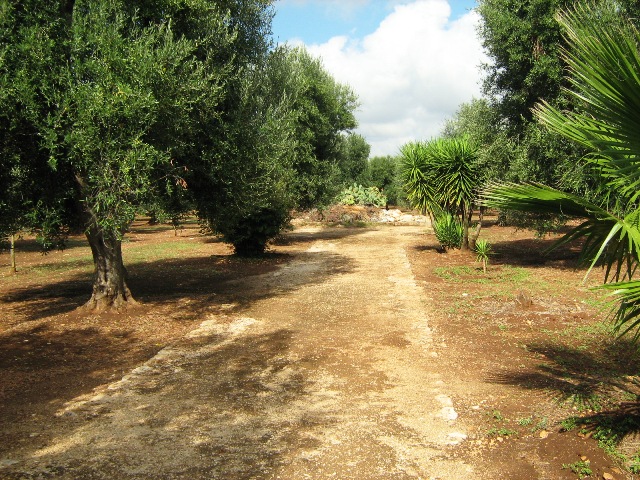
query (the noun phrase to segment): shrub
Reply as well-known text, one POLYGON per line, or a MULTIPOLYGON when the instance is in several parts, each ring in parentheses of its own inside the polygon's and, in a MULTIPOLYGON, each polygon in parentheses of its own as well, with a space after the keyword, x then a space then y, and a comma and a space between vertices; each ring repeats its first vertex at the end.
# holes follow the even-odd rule
POLYGON ((492 253, 492 248, 487 240, 478 240, 475 246, 476 258, 477 261, 482 263, 484 273, 486 273, 487 265, 489 261, 489 257, 492 253))
POLYGON ((376 187, 364 187, 361 185, 353 184, 353 185, 343 190, 336 198, 336 202, 343 205, 354 205, 371 206, 384 207, 387 203, 387 197, 376 187))
POLYGON ((264 207, 257 211, 245 216, 238 216, 231 219, 227 222, 218 226, 217 231, 222 234, 224 240, 232 244, 237 255, 249 257, 262 255, 265 252, 268 241, 277 236, 288 223, 290 219, 289 213, 286 209, 264 207))
POLYGON ((436 217, 433 223, 434 232, 439 242, 444 249, 451 248, 460 248, 462 243, 463 235, 463 227, 460 221, 448 212, 445 212, 436 217))

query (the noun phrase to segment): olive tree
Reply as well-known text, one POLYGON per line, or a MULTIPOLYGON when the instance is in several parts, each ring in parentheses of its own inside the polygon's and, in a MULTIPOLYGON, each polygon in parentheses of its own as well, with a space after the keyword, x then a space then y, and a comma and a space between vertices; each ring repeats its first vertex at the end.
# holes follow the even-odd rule
POLYGON ((54 0, 50 2, 5 1, 0 8, 0 46, 0 78, 3 104, 12 108, 0 111, 2 160, 2 182, 10 187, 2 192, 1 212, 19 220, 13 226, 3 223, 3 230, 27 226, 38 227, 45 236, 64 235, 69 228, 82 228, 92 249, 95 271, 90 308, 124 307, 133 303, 122 258, 121 241, 140 205, 168 194, 181 196, 215 195, 215 184, 199 185, 200 173, 233 168, 233 162, 215 152, 232 152, 225 122, 239 103, 232 95, 246 68, 266 54, 271 13, 269 1, 215 0, 147 1, 54 0))

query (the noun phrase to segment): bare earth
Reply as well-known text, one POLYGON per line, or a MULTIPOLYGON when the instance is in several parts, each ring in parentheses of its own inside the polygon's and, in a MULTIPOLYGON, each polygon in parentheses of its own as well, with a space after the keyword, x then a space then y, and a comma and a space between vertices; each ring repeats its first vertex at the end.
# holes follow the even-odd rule
MULTIPOLYGON (((499 407, 505 415, 529 415, 550 399, 547 392, 536 393, 488 379, 510 355, 508 346, 489 338, 486 348, 489 358, 479 359, 487 332, 463 332, 432 297, 439 287, 426 266, 439 254, 419 247, 427 243, 424 227, 329 228, 303 225, 284 237, 267 260, 232 261, 226 246, 193 235, 196 245, 183 260, 173 259, 151 265, 142 261, 131 266, 132 289, 144 303, 139 310, 122 315, 82 316, 72 309, 87 297, 86 265, 74 276, 57 280, 51 271, 36 284, 5 282, 0 290, 0 315, 6 315, 0 330, 0 366, 4 372, 0 389, 0 478, 127 479, 420 479, 578 478, 561 465, 587 456, 599 478, 634 478, 620 469, 589 439, 551 427, 519 438, 487 437, 488 413, 499 407)), ((143 241, 145 233, 134 231, 128 249, 143 241)), ((162 241, 170 241, 172 232, 162 232, 162 241)))

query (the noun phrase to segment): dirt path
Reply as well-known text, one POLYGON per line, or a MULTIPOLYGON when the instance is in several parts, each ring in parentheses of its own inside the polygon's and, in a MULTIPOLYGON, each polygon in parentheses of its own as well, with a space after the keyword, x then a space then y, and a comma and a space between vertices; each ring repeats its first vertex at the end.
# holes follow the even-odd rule
POLYGON ((87 396, 76 398, 57 413, 60 434, 37 450, 21 452, 3 472, 21 478, 226 478, 339 479, 440 478, 480 478, 470 466, 448 454, 450 447, 464 440, 465 434, 447 390, 447 380, 430 368, 436 359, 429 327, 429 307, 414 279, 404 247, 421 230, 415 226, 346 231, 315 237, 312 229, 295 231, 296 241, 308 242, 294 260, 273 272, 230 283, 228 301, 179 343, 170 346, 117 382, 107 385, 87 396))

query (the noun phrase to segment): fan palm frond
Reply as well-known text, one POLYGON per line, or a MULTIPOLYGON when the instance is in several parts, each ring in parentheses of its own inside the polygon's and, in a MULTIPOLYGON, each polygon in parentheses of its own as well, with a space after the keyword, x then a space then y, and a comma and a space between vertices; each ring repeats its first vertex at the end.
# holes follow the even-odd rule
POLYGON ((613 298, 612 306, 614 310, 614 332, 620 336, 631 335, 632 340, 637 343, 640 338, 640 281, 636 280, 632 281, 606 284, 599 288, 609 291, 613 298))
POLYGON ((505 210, 514 210, 532 213, 547 213, 577 218, 583 220, 580 224, 572 228, 550 248, 553 249, 577 239, 584 238, 581 256, 582 260, 591 263, 589 272, 599 260, 605 265, 605 281, 612 279, 616 281, 631 277, 635 271, 640 257, 640 232, 638 228, 638 212, 633 212, 625 217, 621 218, 582 197, 539 184, 507 184, 492 184, 483 191, 481 203, 487 207, 505 210))

